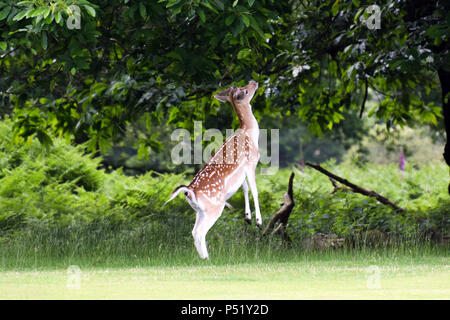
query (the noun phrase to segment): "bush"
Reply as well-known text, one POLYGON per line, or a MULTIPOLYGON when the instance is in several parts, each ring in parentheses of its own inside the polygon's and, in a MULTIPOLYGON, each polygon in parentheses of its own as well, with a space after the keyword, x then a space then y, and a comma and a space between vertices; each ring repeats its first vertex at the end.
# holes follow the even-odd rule
MULTIPOLYGON (((178 185, 188 183, 193 174, 162 174, 151 172, 135 177, 125 176, 120 168, 107 174, 99 168, 100 160, 89 155, 83 146, 75 147, 58 138, 54 138, 54 143, 47 151, 34 139, 22 145, 15 145, 12 141, 11 125, 8 121, 0 122, 0 237, 9 238, 33 228, 64 228, 68 232, 75 229, 93 233, 102 230, 115 230, 119 225, 125 235, 144 227, 154 232, 155 239, 176 241, 190 239, 190 233, 195 220, 195 213, 181 196, 163 207, 172 190, 178 185)), ((408 163, 404 172, 399 171, 396 165, 365 165, 361 167, 331 162, 323 165, 339 175, 365 188, 374 190, 408 210, 400 214, 371 198, 349 192, 338 192, 331 195, 332 186, 326 176, 308 167, 303 171, 295 169, 294 190, 295 207, 289 220, 288 231, 294 241, 300 243, 302 239, 317 233, 335 234, 339 237, 355 238, 373 229, 393 237, 432 237, 437 234, 448 234, 448 219, 450 211, 450 203, 446 190, 448 169, 442 161, 419 166, 408 163)), ((213 241, 234 241, 248 237, 259 237, 259 232, 254 228, 249 228, 244 221, 244 195, 240 191, 229 200, 235 210, 226 209, 208 237, 213 241)), ((259 198, 263 219, 267 222, 278 209, 287 186, 291 169, 280 169, 275 175, 264 176, 257 173, 259 198)))

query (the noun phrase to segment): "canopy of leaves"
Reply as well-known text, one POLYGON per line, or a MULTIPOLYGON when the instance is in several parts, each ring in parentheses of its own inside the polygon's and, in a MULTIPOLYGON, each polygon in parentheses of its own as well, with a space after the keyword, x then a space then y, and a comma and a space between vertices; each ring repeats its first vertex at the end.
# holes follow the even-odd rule
POLYGON ((318 134, 343 120, 346 109, 359 108, 362 114, 369 92, 373 92, 380 103, 368 113, 383 120, 389 125, 416 120, 436 124, 440 115, 439 103, 432 99, 439 85, 436 70, 450 71, 448 38, 450 19, 449 3, 442 1, 401 0, 375 1, 380 9, 380 28, 369 28, 367 23, 372 17, 367 3, 357 0, 313 0, 309 1, 241 0, 162 0, 158 1, 100 0, 15 1, 1 0, 0 8, 0 114, 14 114, 16 143, 35 135, 45 145, 51 144, 50 131, 79 142, 88 141, 92 150, 108 148, 114 138, 121 135, 127 125, 141 119, 146 120, 148 135, 137 142, 141 151, 151 148, 159 151, 158 133, 152 131, 152 124, 164 122, 189 128, 193 119, 203 119, 204 115, 216 112, 218 104, 211 99, 214 92, 232 83, 240 84, 253 78, 261 84, 254 106, 257 118, 263 114, 295 115, 308 121, 311 131, 318 134))

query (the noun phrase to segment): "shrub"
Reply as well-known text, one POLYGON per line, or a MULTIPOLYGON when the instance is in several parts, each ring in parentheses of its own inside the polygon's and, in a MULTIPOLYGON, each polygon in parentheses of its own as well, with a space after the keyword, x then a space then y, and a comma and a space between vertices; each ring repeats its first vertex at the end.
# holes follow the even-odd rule
MULTIPOLYGON (((120 168, 107 174, 99 168, 100 160, 88 154, 83 146, 74 147, 62 139, 56 138, 47 151, 34 139, 20 146, 13 143, 10 122, 0 122, 0 236, 10 237, 37 225, 41 228, 59 227, 68 230, 82 230, 94 233, 103 230, 123 230, 123 234, 134 233, 143 228, 154 231, 155 239, 175 241, 190 239, 190 232, 195 220, 195 213, 181 196, 164 206, 172 190, 178 185, 188 183, 193 174, 162 174, 151 172, 135 177, 125 176, 120 168)), ((303 172, 295 168, 294 191, 295 206, 289 221, 288 231, 294 241, 300 243, 304 238, 318 233, 335 234, 339 237, 354 238, 373 230, 390 236, 427 238, 448 233, 448 219, 450 211, 450 201, 446 192, 448 168, 441 161, 418 166, 408 162, 405 172, 399 171, 396 165, 365 165, 359 168, 348 164, 336 165, 333 161, 323 165, 339 175, 365 188, 375 190, 407 210, 403 213, 398 213, 371 198, 349 192, 338 192, 331 195, 332 186, 326 176, 308 167, 303 172)), ((229 200, 235 209, 226 209, 208 237, 214 241, 235 241, 249 237, 258 238, 259 232, 253 227, 248 227, 244 221, 244 195, 239 191, 229 200)), ((286 190, 291 169, 280 169, 274 176, 256 174, 261 212, 266 223, 278 209, 286 190)))

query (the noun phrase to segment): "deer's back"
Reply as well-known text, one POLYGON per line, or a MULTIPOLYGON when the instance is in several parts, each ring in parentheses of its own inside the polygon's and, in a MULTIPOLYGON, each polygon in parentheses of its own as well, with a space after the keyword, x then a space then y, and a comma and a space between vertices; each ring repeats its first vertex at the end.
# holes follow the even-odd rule
POLYGON ((201 193, 209 198, 212 198, 217 202, 225 201, 226 194, 229 193, 229 189, 242 182, 245 177, 245 170, 248 165, 256 165, 259 158, 259 153, 258 148, 245 130, 238 130, 236 133, 229 137, 221 147, 214 154, 194 177, 189 187, 193 189, 197 196, 201 193))

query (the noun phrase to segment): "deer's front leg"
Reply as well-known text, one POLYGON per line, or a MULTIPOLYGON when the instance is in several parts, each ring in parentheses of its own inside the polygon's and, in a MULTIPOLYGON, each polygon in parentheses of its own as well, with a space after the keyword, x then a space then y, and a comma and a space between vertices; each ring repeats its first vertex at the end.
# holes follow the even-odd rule
POLYGON ((248 185, 244 178, 244 180, 242 186, 244 194, 245 204, 245 221, 250 224, 251 224, 251 213, 249 201, 248 192, 248 185))
POLYGON ((255 173, 254 170, 249 170, 246 174, 250 188, 254 200, 255 208, 256 224, 260 229, 262 225, 262 219, 260 211, 258 198, 258 194, 255 177, 255 173))

